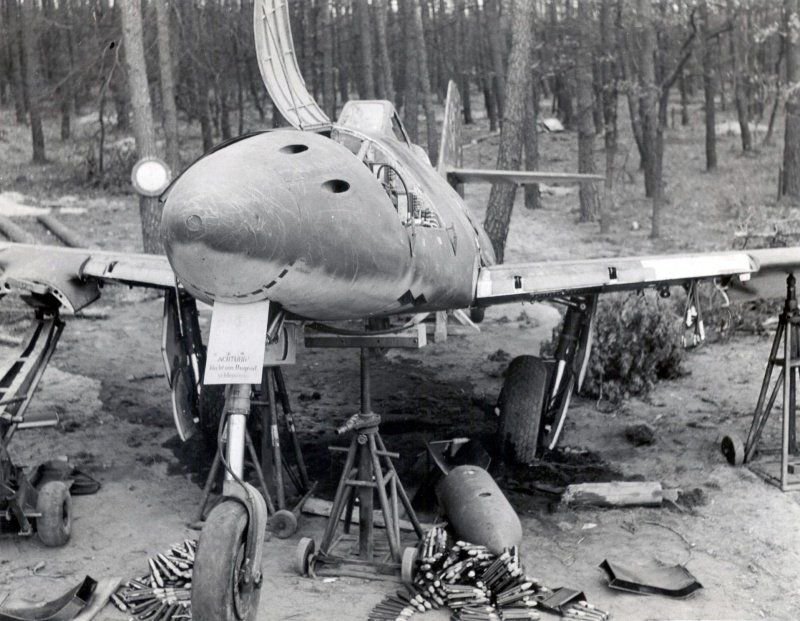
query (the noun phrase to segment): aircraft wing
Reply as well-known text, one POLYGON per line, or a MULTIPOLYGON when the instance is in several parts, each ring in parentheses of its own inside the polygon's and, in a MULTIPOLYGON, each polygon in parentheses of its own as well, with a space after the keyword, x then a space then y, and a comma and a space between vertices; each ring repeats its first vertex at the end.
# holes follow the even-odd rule
POLYGON ((752 290, 751 279, 756 280, 763 276, 778 275, 800 268, 800 247, 706 253, 666 255, 492 265, 480 268, 477 283, 476 304, 484 306, 519 300, 532 300, 581 293, 597 293, 638 289, 675 284, 699 279, 718 278, 737 289, 752 290))
POLYGON ((42 295, 51 294, 74 313, 99 298, 100 285, 107 282, 135 286, 165 289, 175 287, 175 277, 166 256, 113 252, 91 249, 81 249, 11 243, 0 243, 0 286, 6 290, 16 289, 42 295))

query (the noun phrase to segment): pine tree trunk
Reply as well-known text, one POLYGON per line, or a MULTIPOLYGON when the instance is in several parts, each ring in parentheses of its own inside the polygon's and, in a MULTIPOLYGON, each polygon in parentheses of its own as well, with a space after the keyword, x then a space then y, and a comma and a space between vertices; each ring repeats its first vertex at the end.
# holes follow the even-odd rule
MULTIPOLYGON (((538 169, 539 165, 538 132, 538 122, 539 102, 537 82, 534 75, 531 79, 531 85, 525 106, 524 127, 524 156, 525 170, 534 171, 538 169)), ((525 184, 524 189, 524 204, 527 209, 536 209, 541 208, 540 184, 525 184)))
MULTIPOLYGON (((454 9, 455 11, 456 27, 454 45, 455 60, 457 68, 459 89, 462 97, 462 107, 464 118, 464 124, 470 124, 473 122, 471 105, 469 71, 472 54, 468 53, 467 36, 468 27, 466 21, 464 0, 456 0, 454 9)), ((474 37, 469 39, 474 42, 474 37)))
POLYGON ((370 7, 367 0, 355 0, 355 9, 357 13, 358 27, 358 36, 360 44, 360 75, 361 81, 359 90, 359 94, 362 99, 375 99, 375 94, 374 77, 373 73, 372 32, 369 13, 370 7))
MULTIPOLYGON (((498 152, 497 169, 506 170, 519 170, 521 162, 523 142, 525 107, 526 100, 529 96, 530 61, 533 25, 533 2, 519 2, 514 4, 513 13, 512 47, 509 62, 509 68, 504 99, 505 105, 505 115, 498 152)), ((487 208, 484 227, 492 243, 498 262, 503 262, 504 251, 516 190, 515 184, 496 184, 492 186, 487 208)))
POLYGON ((334 54, 333 37, 333 24, 331 0, 324 0, 320 8, 322 18, 320 31, 321 39, 321 49, 323 57, 322 75, 323 85, 323 99, 325 111, 329 118, 335 120, 337 113, 335 90, 335 81, 333 59, 334 54))
MULTIPOLYGON (((119 131, 126 134, 130 129, 130 99, 128 93, 127 63, 125 58, 126 52, 126 48, 124 44, 120 50, 119 60, 121 65, 115 69, 110 86, 117 118, 116 126, 119 131)), ((113 7, 112 18, 114 25, 114 36, 118 36, 122 30, 121 15, 122 2, 115 2, 113 7)))
POLYGON ((412 17, 413 41, 417 51, 417 76, 422 97, 423 108, 425 112, 426 120, 427 150, 432 161, 436 160, 438 153, 438 133, 435 116, 434 97, 431 85, 423 26, 421 4, 424 0, 413 0, 412 17))
POLYGON ((706 170, 711 171, 716 169, 717 165, 716 140, 716 123, 715 106, 716 90, 715 61, 713 44, 709 37, 709 21, 708 6, 706 0, 699 0, 699 15, 701 23, 701 36, 703 43, 703 77, 705 112, 705 140, 706 170))
POLYGON ((484 5, 488 30, 489 47, 492 70, 492 83, 495 94, 498 117, 502 128, 505 111, 504 99, 506 90, 505 81, 505 72, 503 62, 504 48, 501 31, 499 11, 499 0, 485 0, 484 5))
MULTIPOLYGON (((594 79, 592 67, 592 59, 593 53, 591 28, 592 24, 589 14, 589 8, 586 1, 578 3, 578 18, 580 25, 580 32, 576 62, 577 66, 578 144, 578 173, 596 174, 594 155, 595 124, 594 115, 595 106, 594 99, 594 79)), ((582 183, 579 190, 580 208, 580 222, 594 222, 599 216, 600 205, 597 189, 593 183, 582 183)))
POLYGON ((28 109, 32 139, 33 162, 39 164, 46 163, 45 144, 40 107, 43 101, 43 77, 39 59, 36 10, 35 4, 32 0, 28 0, 22 3, 22 15, 21 24, 24 62, 25 70, 24 74, 29 96, 28 109))
POLYGON ((23 76, 22 71, 22 52, 21 35, 19 27, 20 21, 20 11, 17 0, 5 0, 5 7, 7 19, 7 27, 9 35, 6 42, 10 66, 12 87, 15 109, 15 117, 18 124, 27 123, 27 111, 23 76))
POLYGON ((413 42, 405 47, 406 56, 405 79, 405 86, 403 114, 404 124, 411 142, 417 143, 419 138, 418 126, 419 104, 419 62, 418 57, 420 51, 415 41, 415 22, 416 0, 409 0, 403 3, 405 40, 413 42))
MULTIPOLYGON (((746 40, 745 26, 746 22, 743 15, 739 14, 733 0, 727 0, 728 19, 731 20, 733 29, 729 37, 731 55, 733 67, 734 97, 738 120, 743 151, 748 152, 752 150, 752 141, 750 127, 750 113, 748 105, 745 68, 747 67, 747 52, 745 44, 746 40)), ((740 5, 740 9, 745 8, 740 5)))
MULTIPOLYGON (((784 194, 788 195, 795 199, 800 198, 800 88, 797 88, 797 83, 800 79, 800 46, 793 36, 786 36, 785 40, 786 50, 786 68, 787 82, 789 86, 785 107, 786 112, 783 159, 784 177, 784 194)), ((792 32, 792 26, 800 17, 800 11, 798 5, 798 0, 784 0, 785 26, 787 32, 792 32)))
POLYGON ((476 0, 471 7, 471 11, 475 10, 477 44, 480 48, 478 66, 481 89, 483 93, 485 106, 490 125, 490 132, 496 132, 499 126, 499 120, 498 99, 492 86, 493 80, 490 46, 486 21, 486 11, 479 8, 476 0))
POLYGON ((68 29, 58 34, 59 76, 61 83, 58 89, 61 115, 60 136, 62 141, 69 140, 71 133, 71 118, 73 97, 72 80, 69 75, 72 69, 69 45, 69 38, 72 27, 68 0, 60 0, 59 5, 59 20, 62 27, 68 29))
POLYGON ((386 0, 374 0, 374 5, 378 51, 380 84, 381 84, 381 91, 380 96, 385 99, 394 102, 395 98, 392 68, 388 48, 388 41, 386 21, 387 8, 386 5, 386 0))
POLYGON ((651 199, 654 195, 655 157, 657 130, 657 98, 658 88, 656 84, 654 55, 656 50, 656 37, 650 0, 637 0, 638 6, 639 25, 641 34, 641 57, 639 61, 639 74, 638 78, 639 96, 639 114, 641 118, 642 132, 642 144, 643 164, 645 183, 645 195, 651 199))
POLYGON ((681 108, 681 125, 685 127, 689 125, 689 114, 688 110, 689 100, 688 89, 686 77, 686 71, 685 69, 681 71, 679 79, 679 88, 681 108))
POLYGON ((601 63, 601 71, 603 87, 602 96, 605 156, 605 175, 600 224, 600 231, 604 234, 608 232, 610 227, 610 216, 614 207, 614 187, 615 165, 618 138, 617 116, 619 79, 621 71, 611 51, 615 48, 616 40, 612 15, 611 0, 602 0, 600 19, 601 23, 601 45, 603 52, 603 59, 601 63))
POLYGON ((180 159, 178 137, 177 110, 175 100, 175 84, 173 74, 170 40, 170 26, 169 11, 164 0, 153 0, 155 5, 157 20, 157 39, 163 115, 163 122, 166 144, 166 158, 173 175, 177 175, 180 170, 180 159))
MULTIPOLYGON (((143 44, 141 8, 139 0, 126 0, 122 5, 121 14, 123 38, 128 74, 128 81, 133 118, 133 124, 137 153, 140 159, 157 155, 155 135, 143 44)), ((159 233, 161 213, 158 198, 140 196, 139 201, 144 252, 152 254, 162 253, 162 246, 159 233)))
POLYGON ((338 26, 334 26, 332 33, 334 44, 334 52, 336 60, 334 65, 338 74, 337 84, 339 91, 339 101, 345 104, 349 99, 349 91, 348 87, 349 79, 349 68, 348 55, 346 45, 346 39, 341 32, 348 24, 352 25, 352 20, 347 21, 343 16, 347 9, 340 4, 337 0, 331 0, 337 3, 338 26))

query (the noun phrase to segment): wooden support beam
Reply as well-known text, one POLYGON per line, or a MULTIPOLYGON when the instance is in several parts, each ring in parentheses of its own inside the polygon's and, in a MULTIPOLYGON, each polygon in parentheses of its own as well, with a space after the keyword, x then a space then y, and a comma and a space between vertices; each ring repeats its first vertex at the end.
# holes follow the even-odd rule
POLYGON ((30 244, 36 243, 33 235, 29 233, 5 216, 0 216, 0 233, 1 233, 12 242, 30 244))
POLYGON ((592 483, 574 484, 567 486, 561 499, 562 504, 572 506, 613 507, 632 506, 661 506, 663 498, 663 490, 660 482, 608 482, 606 483, 592 483))
POLYGON ((55 236, 65 244, 70 247, 83 248, 87 247, 85 240, 75 231, 58 220, 51 214, 42 214, 37 217, 38 221, 50 231, 55 236))

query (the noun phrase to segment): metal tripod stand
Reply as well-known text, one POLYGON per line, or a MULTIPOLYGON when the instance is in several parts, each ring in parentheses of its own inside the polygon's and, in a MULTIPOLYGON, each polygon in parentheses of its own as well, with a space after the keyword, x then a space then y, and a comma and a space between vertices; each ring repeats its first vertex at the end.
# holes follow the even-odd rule
POLYGON ((795 276, 790 273, 786 280, 787 287, 784 308, 780 315, 779 320, 747 439, 744 443, 736 435, 726 435, 721 442, 722 453, 733 466, 747 463, 754 472, 769 482, 779 486, 783 492, 800 488, 800 477, 791 475, 800 475, 800 462, 797 458, 798 451, 796 433, 796 403, 798 372, 800 368, 800 312, 797 301, 795 276), (777 473, 768 466, 777 464, 762 463, 753 461, 763 432, 782 386, 782 425, 779 469, 777 473), (773 374, 777 368, 777 377, 773 383, 773 374))
POLYGON ((372 567, 380 573, 392 573, 400 569, 402 559, 405 555, 401 548, 399 507, 401 503, 418 538, 422 537, 423 531, 391 460, 399 458, 398 454, 387 451, 379 432, 380 417, 371 410, 369 363, 370 349, 361 347, 360 365, 361 379, 361 410, 336 431, 340 434, 353 432, 349 448, 331 447, 331 451, 346 451, 346 458, 324 534, 317 552, 313 540, 305 537, 299 542, 296 559, 298 571, 304 575, 310 574, 357 575, 366 578, 375 577, 369 574, 343 568, 350 564, 354 569, 372 567), (374 502, 376 493, 389 549, 385 555, 379 550, 374 537, 374 502), (359 527, 357 553, 336 554, 336 549, 349 540, 353 541, 350 532, 356 501, 358 501, 358 523, 359 527), (343 534, 338 534, 340 522, 344 517, 343 534), (321 565, 329 566, 324 570, 321 565))

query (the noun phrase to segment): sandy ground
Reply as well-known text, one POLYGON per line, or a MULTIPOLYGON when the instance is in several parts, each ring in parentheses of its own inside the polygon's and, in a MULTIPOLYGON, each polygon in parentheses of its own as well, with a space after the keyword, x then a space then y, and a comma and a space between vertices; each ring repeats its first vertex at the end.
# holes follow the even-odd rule
MULTIPOLYGON (((610 413, 587 400, 576 400, 562 443, 595 451, 621 477, 661 481, 666 487, 692 491, 697 505, 682 509, 566 510, 548 506, 547 499, 517 490, 508 493, 525 526, 522 556, 529 571, 551 586, 568 586, 584 590, 590 600, 624 621, 648 619, 796 619, 800 604, 800 534, 797 495, 781 493, 745 469, 730 468, 717 448, 724 429, 746 431, 769 347, 768 337, 737 335, 727 344, 711 344, 687 355, 687 376, 660 384, 647 400, 631 400, 610 413), (610 591, 598 566, 604 558, 684 563, 706 587, 687 601, 637 596, 610 591), (649 422, 657 431, 656 445, 636 448, 624 439, 623 429, 633 422, 649 422)), ((95 495, 74 498, 74 537, 64 549, 45 549, 36 539, 0 538, 0 599, 41 601, 78 582, 84 575, 133 577, 144 573, 146 557, 196 533, 187 528, 201 495, 191 447, 181 447, 172 427, 168 389, 163 378, 133 379, 160 371, 160 299, 110 289, 96 307, 108 311, 105 320, 71 319, 30 411, 57 411, 62 423, 55 429, 22 431, 11 446, 18 462, 31 465, 61 454, 100 480, 104 487, 95 495)), ((600 238, 594 225, 575 225, 575 196, 546 197, 544 210, 528 213, 517 203, 507 260, 531 260, 729 246, 732 231, 751 205, 767 204, 773 169, 763 164, 742 180, 752 163, 735 155, 735 138, 722 139, 723 168, 716 176, 681 174, 687 166, 696 174, 702 153, 689 129, 670 133, 668 175, 674 179, 664 241, 653 242, 647 238, 647 213, 632 155, 626 165, 610 235, 600 238), (634 219, 645 228, 631 231, 634 219)), ((384 438, 389 448, 403 451, 402 467, 412 466, 427 440, 471 433, 486 437, 495 426, 490 412, 499 391, 504 363, 488 359, 500 348, 511 355, 538 352, 538 344, 549 335, 558 314, 548 305, 514 305, 491 309, 477 336, 455 337, 417 352, 393 352, 375 364, 374 408, 384 416, 384 438)), ((325 521, 304 515, 295 538, 268 541, 263 567, 265 580, 259 618, 270 621, 362 619, 393 585, 346 578, 326 582, 297 576, 292 563, 299 536, 320 536, 325 521)), ((358 400, 358 362, 355 353, 301 349, 297 366, 286 371, 312 473, 328 489, 339 472, 324 446, 337 442, 331 431, 355 410, 358 400)), ((135 199, 80 198, 81 214, 63 208, 77 203, 38 194, 29 203, 52 208, 99 246, 134 249, 139 245, 135 199)), ((570 168, 574 133, 544 137, 547 169, 570 168)), ((467 150, 467 162, 488 166, 492 158, 492 140, 467 150)), ((469 206, 481 216, 489 187, 469 191, 469 206)), ((27 188, 28 181, 3 174, 0 189, 27 188)), ((47 240, 29 216, 15 213, 15 221, 47 240)), ((764 208, 769 217, 784 217, 792 209, 773 205, 764 208)), ((99 619, 121 619, 125 616, 107 607, 99 619)), ((779 151, 778 145, 761 155, 771 162, 779 151)), ((418 481, 409 473, 405 482, 413 487, 418 481)), ((442 612, 424 618, 447 619, 442 612)))

